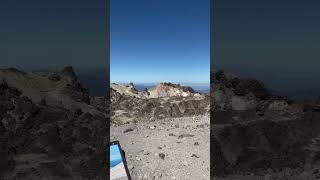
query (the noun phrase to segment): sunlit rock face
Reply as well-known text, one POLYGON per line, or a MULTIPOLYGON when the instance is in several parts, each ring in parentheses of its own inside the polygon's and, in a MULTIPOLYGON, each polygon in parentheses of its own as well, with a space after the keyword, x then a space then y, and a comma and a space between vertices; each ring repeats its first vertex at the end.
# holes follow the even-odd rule
POLYGON ((150 120, 154 120, 172 117, 182 117, 209 114, 209 96, 195 92, 192 88, 170 83, 161 83, 153 87, 142 92, 137 92, 132 84, 113 84, 111 87, 111 110, 112 116, 111 118, 112 122, 121 124, 135 121, 150 120))

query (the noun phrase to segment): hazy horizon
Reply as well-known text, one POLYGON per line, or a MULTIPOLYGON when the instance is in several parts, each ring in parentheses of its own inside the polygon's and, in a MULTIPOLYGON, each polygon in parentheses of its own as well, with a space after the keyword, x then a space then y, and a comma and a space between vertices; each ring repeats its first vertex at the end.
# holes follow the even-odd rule
POLYGON ((111 81, 110 83, 129 84, 127 83, 140 84, 144 84, 148 85, 163 83, 167 83, 182 84, 192 84, 199 85, 203 84, 204 85, 208 85, 206 84, 210 85, 210 82, 198 82, 200 83, 196 82, 195 83, 191 82, 184 82, 170 81, 166 81, 150 82, 139 82, 123 81, 111 81))

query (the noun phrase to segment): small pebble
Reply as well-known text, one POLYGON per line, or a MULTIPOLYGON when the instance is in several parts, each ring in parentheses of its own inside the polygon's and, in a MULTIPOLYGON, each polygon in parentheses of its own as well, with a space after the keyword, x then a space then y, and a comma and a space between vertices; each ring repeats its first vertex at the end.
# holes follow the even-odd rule
POLYGON ((165 158, 165 154, 161 153, 159 153, 159 157, 164 160, 165 158))
POLYGON ((124 129, 124 133, 127 133, 133 131, 133 129, 129 128, 125 130, 124 129))
POLYGON ((199 158, 200 157, 195 154, 192 154, 191 157, 199 158))

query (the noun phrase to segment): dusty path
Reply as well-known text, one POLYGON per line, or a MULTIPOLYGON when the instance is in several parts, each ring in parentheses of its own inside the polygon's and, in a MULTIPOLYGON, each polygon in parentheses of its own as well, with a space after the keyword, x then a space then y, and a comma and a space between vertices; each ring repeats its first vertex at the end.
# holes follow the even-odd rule
POLYGON ((129 169, 132 177, 132 179, 146 179, 150 180, 157 179, 171 180, 169 179, 186 180, 210 180, 210 149, 209 116, 199 116, 197 117, 172 118, 150 122, 140 122, 136 124, 133 123, 119 126, 111 126, 111 141, 116 140, 120 141, 122 147, 125 151, 129 169))

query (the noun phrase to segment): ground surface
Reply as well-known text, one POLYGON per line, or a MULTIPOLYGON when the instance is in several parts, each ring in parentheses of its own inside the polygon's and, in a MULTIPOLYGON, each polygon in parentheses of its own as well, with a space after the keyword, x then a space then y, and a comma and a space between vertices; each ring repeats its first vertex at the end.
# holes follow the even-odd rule
POLYGON ((283 170, 278 172, 274 172, 270 171, 270 172, 264 175, 233 175, 225 177, 214 177, 213 180, 316 180, 320 179, 319 170, 320 166, 316 167, 312 167, 306 166, 308 167, 293 169, 287 168, 283 170))
POLYGON ((126 154, 129 170, 133 179, 146 179, 150 180, 155 179, 161 179, 168 180, 172 179, 183 180, 210 180, 210 144, 209 123, 210 121, 208 116, 198 116, 196 117, 170 118, 157 121, 132 123, 119 126, 111 126, 111 141, 116 140, 120 141, 120 143, 126 154))

